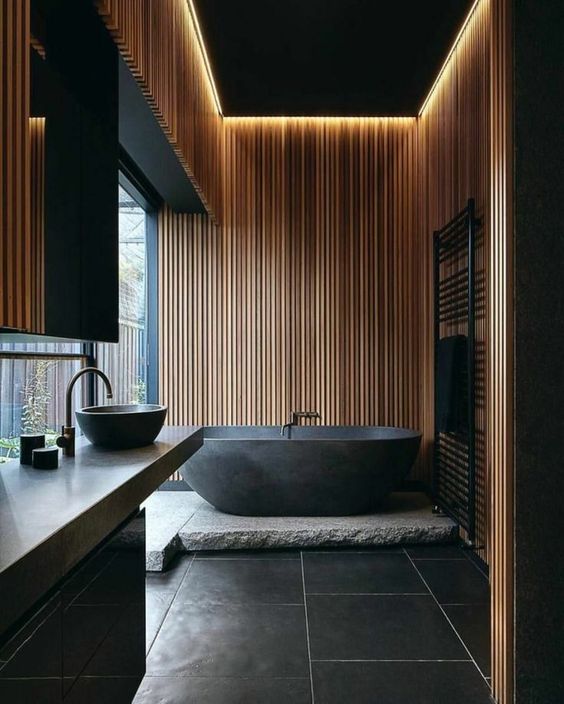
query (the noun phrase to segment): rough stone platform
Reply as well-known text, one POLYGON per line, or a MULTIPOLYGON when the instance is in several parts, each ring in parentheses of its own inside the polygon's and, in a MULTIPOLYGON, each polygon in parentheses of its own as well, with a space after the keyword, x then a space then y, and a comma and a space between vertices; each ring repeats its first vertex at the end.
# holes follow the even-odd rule
POLYGON ((380 546, 402 544, 452 543, 458 536, 457 525, 447 517, 433 515, 428 497, 421 493, 393 493, 378 513, 345 517, 255 517, 235 516, 218 511, 194 492, 176 492, 160 491, 154 493, 144 504, 147 515, 147 571, 162 571, 177 552, 207 550, 352 546, 380 546))

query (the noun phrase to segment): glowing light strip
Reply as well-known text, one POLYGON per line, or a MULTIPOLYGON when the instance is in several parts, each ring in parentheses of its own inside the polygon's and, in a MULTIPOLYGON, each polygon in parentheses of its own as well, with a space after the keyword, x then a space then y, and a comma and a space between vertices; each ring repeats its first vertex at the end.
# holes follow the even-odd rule
POLYGON ((218 92, 211 68, 199 22, 193 3, 193 0, 187 0, 187 4, 194 24, 199 45, 207 75, 210 83, 211 89, 218 112, 223 118, 223 112, 218 92))
POLYGON ((330 121, 349 121, 372 120, 382 120, 411 121, 416 120, 418 116, 327 116, 303 116, 299 115, 277 116, 278 115, 270 116, 266 115, 262 116, 245 115, 243 116, 223 116, 224 121, 264 120, 262 121, 270 120, 275 121, 306 120, 313 121, 317 120, 330 121))
POLYGON ((417 116, 420 117, 425 109, 441 78, 447 66, 452 55, 456 49, 459 42, 470 20, 481 0, 475 0, 468 13, 445 59, 437 76, 420 108, 417 116))
POLYGON ((421 116, 434 92, 465 30, 481 0, 475 0, 468 13, 429 91, 416 116, 285 116, 225 116, 223 112, 204 41, 197 15, 192 0, 186 0, 193 20, 199 45, 213 95, 219 114, 226 120, 342 120, 413 120, 421 116))

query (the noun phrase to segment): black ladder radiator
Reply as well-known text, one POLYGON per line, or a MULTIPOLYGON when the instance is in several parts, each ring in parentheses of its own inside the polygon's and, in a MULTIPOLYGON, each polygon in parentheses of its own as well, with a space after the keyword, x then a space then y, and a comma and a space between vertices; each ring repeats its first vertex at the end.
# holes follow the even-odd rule
POLYGON ((475 216, 475 204, 472 198, 465 208, 441 229, 434 232, 433 250, 434 266, 434 301, 435 423, 433 477, 433 497, 437 508, 451 517, 465 530, 468 545, 473 547, 476 535, 476 449, 475 426, 475 262, 476 232, 479 222, 475 216))

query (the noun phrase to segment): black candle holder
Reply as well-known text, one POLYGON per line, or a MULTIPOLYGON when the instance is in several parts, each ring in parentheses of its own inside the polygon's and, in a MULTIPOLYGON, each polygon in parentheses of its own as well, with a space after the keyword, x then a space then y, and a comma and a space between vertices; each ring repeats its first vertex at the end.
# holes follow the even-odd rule
POLYGON ((33 461, 33 455, 32 457, 33 450, 45 447, 45 434, 24 434, 20 436, 20 464, 25 465, 32 465, 33 461))
POLYGON ((59 465, 59 451, 57 447, 50 447, 48 448, 43 448, 35 449, 32 454, 33 458, 33 467, 36 469, 41 469, 46 470, 57 469, 59 465))

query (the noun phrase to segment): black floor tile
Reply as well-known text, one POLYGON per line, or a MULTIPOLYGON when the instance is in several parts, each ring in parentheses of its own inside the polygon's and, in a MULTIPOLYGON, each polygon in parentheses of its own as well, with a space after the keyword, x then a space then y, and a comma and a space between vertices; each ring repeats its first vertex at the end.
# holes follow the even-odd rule
POLYGON ((491 704, 489 688, 472 663, 440 662, 431 663, 425 662, 379 662, 377 663, 313 663, 313 676, 315 704, 415 704, 491 704))
MULTIPOLYGON (((64 699, 65 704, 110 704, 114 702, 128 702, 132 700, 138 687, 139 680, 135 677, 80 677, 75 683, 69 693, 64 699)), ((44 701, 37 699, 32 701, 36 704, 44 701)), ((26 700, 19 700, 21 704, 26 700)))
POLYGON ((324 547, 316 546, 309 548, 304 548, 300 551, 304 554, 347 554, 351 553, 368 554, 403 554, 403 545, 367 545, 357 544, 359 545, 342 545, 334 547, 324 547))
POLYGON ((489 677, 491 668, 490 663, 490 610, 489 605, 477 605, 444 606, 445 611, 484 675, 489 677))
POLYGON ((485 604, 489 603, 489 588, 487 578, 468 560, 422 560, 417 562, 416 566, 438 601, 442 604, 485 604))
POLYGON ((180 677, 155 677, 147 676, 143 680, 133 704, 311 704, 311 690, 309 678, 295 679, 276 679, 180 677))
POLYGON ((453 544, 451 545, 420 545, 406 546, 406 551, 411 558, 415 560, 424 559, 467 559, 462 550, 458 545, 453 544))
POLYGON ((303 604, 303 584, 301 562, 297 560, 282 560, 278 559, 268 560, 218 560, 204 559, 194 561, 177 594, 176 602, 199 604, 219 603, 246 604, 256 603, 261 604, 303 604))
POLYGON ((469 659, 468 655, 445 617, 431 596, 348 596, 307 596, 307 601, 311 654, 312 660, 342 660, 389 659, 396 660, 443 659, 448 660, 469 659))
POLYGON ((146 594, 146 652, 148 652, 159 630, 174 597, 174 592, 170 592, 153 590, 148 590, 146 594))
POLYGON ((428 593, 428 590, 410 561, 404 554, 366 553, 310 553, 303 556, 306 593, 322 594, 403 593, 428 593))
POLYGON ((147 659, 147 674, 166 675, 225 677, 307 677, 309 673, 304 610, 303 606, 249 605, 192 605, 175 602, 169 611, 147 659))
POLYGON ((148 572, 146 575, 146 583, 147 591, 151 590, 164 591, 170 591, 175 592, 178 588, 187 571, 192 561, 192 555, 183 554, 178 556, 164 572, 148 572))
POLYGON ((253 559, 257 560, 268 559, 276 559, 287 560, 291 559, 300 560, 300 552, 295 550, 281 550, 229 550, 207 551, 200 551, 196 553, 196 559, 253 559))

